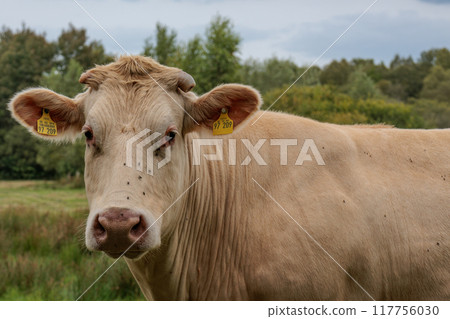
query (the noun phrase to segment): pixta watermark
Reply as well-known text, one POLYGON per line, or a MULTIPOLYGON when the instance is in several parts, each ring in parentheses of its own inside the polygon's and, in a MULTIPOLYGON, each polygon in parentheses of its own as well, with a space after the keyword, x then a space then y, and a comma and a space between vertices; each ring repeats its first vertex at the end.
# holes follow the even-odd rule
MULTIPOLYGON (((268 156, 267 152, 271 153, 276 152, 279 154, 279 165, 284 166, 288 165, 288 156, 290 152, 294 152, 294 146, 302 145, 299 152, 297 147, 296 159, 294 165, 299 167, 308 161, 314 162, 320 166, 326 165, 313 139, 305 139, 300 141, 297 139, 260 139, 252 143, 249 139, 197 138, 192 140, 190 146, 192 151, 187 153, 192 157, 191 161, 192 165, 197 166, 201 165, 202 159, 206 161, 224 161, 231 166, 247 166, 254 160, 257 165, 264 166, 268 165, 265 158, 268 156), (260 150, 266 145, 270 147, 263 152, 260 150), (202 152, 202 148, 208 148, 209 153, 202 152), (239 143, 244 147, 238 147, 239 143), (241 156, 244 159, 238 161, 241 156), (224 148, 227 151, 225 156, 224 148), (238 148, 240 151, 238 155, 238 148)), ((164 158, 156 161, 154 156, 155 152, 163 146, 167 141, 163 135, 157 132, 151 133, 151 129, 145 129, 127 140, 126 147, 126 166, 135 168, 142 173, 145 165, 145 172, 149 175, 153 175, 155 169, 160 169, 166 165, 171 161, 171 147, 166 147, 164 153, 164 158), (133 166, 133 153, 135 153, 135 160, 133 166)))
MULTIPOLYGON (((224 140, 215 138, 213 139, 193 139, 192 148, 193 159, 192 163, 196 166, 200 165, 202 156, 201 151, 201 146, 213 146, 215 149, 215 153, 203 154, 204 159, 211 161, 227 161, 229 165, 235 165, 248 166, 253 158, 259 166, 266 166, 267 163, 260 151, 263 146, 267 143, 270 145, 269 152, 276 151, 274 148, 278 148, 279 154, 279 165, 284 166, 288 165, 288 156, 289 146, 296 146, 299 144, 297 139, 269 139, 260 139, 254 144, 248 139, 225 139, 228 143, 228 155, 226 160, 224 157, 224 140), (237 143, 242 143, 247 153, 246 157, 239 164, 237 161, 237 143)), ((306 161, 313 161, 312 155, 319 166, 326 165, 313 139, 305 139, 299 152, 294 165, 298 166, 302 165, 306 161)))
MULTIPOLYGON (((146 163, 146 174, 153 176, 154 170, 154 155, 155 151, 165 144, 167 140, 161 133, 157 132, 148 135, 152 131, 149 129, 145 129, 127 140, 126 147, 126 167, 133 167, 133 151, 135 148, 135 160, 136 170, 143 172, 144 168, 144 163, 146 163), (145 155, 143 154, 145 149, 145 155)), ((167 147, 164 153, 165 157, 157 163, 157 170, 168 164, 171 160, 171 147, 167 147)))

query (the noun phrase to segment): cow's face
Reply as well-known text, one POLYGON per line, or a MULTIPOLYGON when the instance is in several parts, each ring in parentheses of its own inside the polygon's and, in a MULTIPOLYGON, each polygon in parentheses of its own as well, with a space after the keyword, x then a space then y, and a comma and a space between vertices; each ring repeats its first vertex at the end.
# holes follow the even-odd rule
POLYGON ((36 135, 53 139, 67 139, 83 133, 86 140, 85 165, 85 182, 90 211, 86 227, 86 246, 92 250, 101 250, 113 257, 125 256, 131 258, 136 258, 160 245, 162 236, 169 232, 177 221, 182 201, 176 201, 189 185, 189 161, 184 136, 193 130, 201 128, 210 129, 224 107, 237 126, 259 107, 260 101, 258 93, 249 87, 238 85, 223 85, 198 98, 188 91, 196 84, 191 77, 178 69, 161 66, 149 58, 126 57, 106 66, 101 66, 86 72, 80 77, 80 82, 87 84, 88 89, 73 100, 45 89, 31 89, 18 94, 10 103, 10 108, 15 118, 36 135), (54 138, 37 133, 37 121, 41 116, 44 108, 48 110, 51 118, 57 125, 58 135, 54 138), (158 167, 158 162, 167 164, 158 167))

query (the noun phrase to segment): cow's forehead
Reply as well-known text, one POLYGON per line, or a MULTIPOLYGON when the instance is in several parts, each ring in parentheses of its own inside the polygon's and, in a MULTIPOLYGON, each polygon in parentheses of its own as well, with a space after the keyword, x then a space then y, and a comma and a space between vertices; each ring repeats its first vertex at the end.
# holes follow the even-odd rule
POLYGON ((170 125, 181 126, 183 118, 183 110, 179 107, 184 101, 174 92, 168 92, 162 89, 152 81, 140 81, 140 83, 129 83, 117 80, 113 79, 105 79, 102 85, 96 90, 89 91, 85 100, 86 124, 100 128, 113 126, 120 127, 128 127, 132 126, 136 129, 143 129, 148 128, 152 130, 163 131, 170 125))
POLYGON ((147 57, 132 56, 120 57, 117 61, 106 65, 98 66, 86 72, 81 76, 80 81, 89 87, 84 100, 85 107, 86 121, 96 121, 98 125, 127 125, 131 123, 138 128, 162 129, 166 125, 175 125, 181 127, 183 116, 183 99, 178 93, 178 84, 180 69, 164 66, 147 57))

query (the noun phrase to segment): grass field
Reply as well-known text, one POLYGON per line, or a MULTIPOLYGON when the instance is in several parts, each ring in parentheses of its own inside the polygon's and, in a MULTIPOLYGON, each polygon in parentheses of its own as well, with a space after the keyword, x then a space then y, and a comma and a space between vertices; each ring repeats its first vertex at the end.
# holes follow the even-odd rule
MULTIPOLYGON (((33 181, 0 181, 0 300, 76 300, 113 261, 101 253, 91 253, 84 247, 84 225, 88 212, 86 197, 83 189, 73 189, 60 186, 56 182, 33 181)), ((124 260, 120 260, 83 296, 82 300, 143 300, 144 298, 133 278, 124 260)))

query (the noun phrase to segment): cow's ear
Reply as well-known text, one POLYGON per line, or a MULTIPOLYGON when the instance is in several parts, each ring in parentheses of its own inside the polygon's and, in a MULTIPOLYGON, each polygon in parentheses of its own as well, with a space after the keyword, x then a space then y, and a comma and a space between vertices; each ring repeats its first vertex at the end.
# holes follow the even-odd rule
POLYGON ((186 111, 189 115, 185 115, 184 131, 190 131, 199 125, 207 127, 212 130, 213 124, 220 116, 223 109, 227 109, 228 115, 232 120, 235 128, 248 118, 253 113, 259 109, 262 101, 259 92, 248 86, 237 84, 226 84, 217 87, 193 101, 186 107, 186 111))
MULTIPOLYGON (((84 123, 84 111, 79 102, 59 94, 47 89, 37 88, 39 89, 28 89, 15 95, 9 104, 9 108, 14 118, 36 136, 52 140, 73 140, 79 134, 84 123), (56 124, 56 132, 52 131, 45 131, 43 125, 39 125, 40 133, 38 130, 38 120, 41 119, 44 113, 56 124)), ((50 128, 54 125, 50 123, 50 128)))

